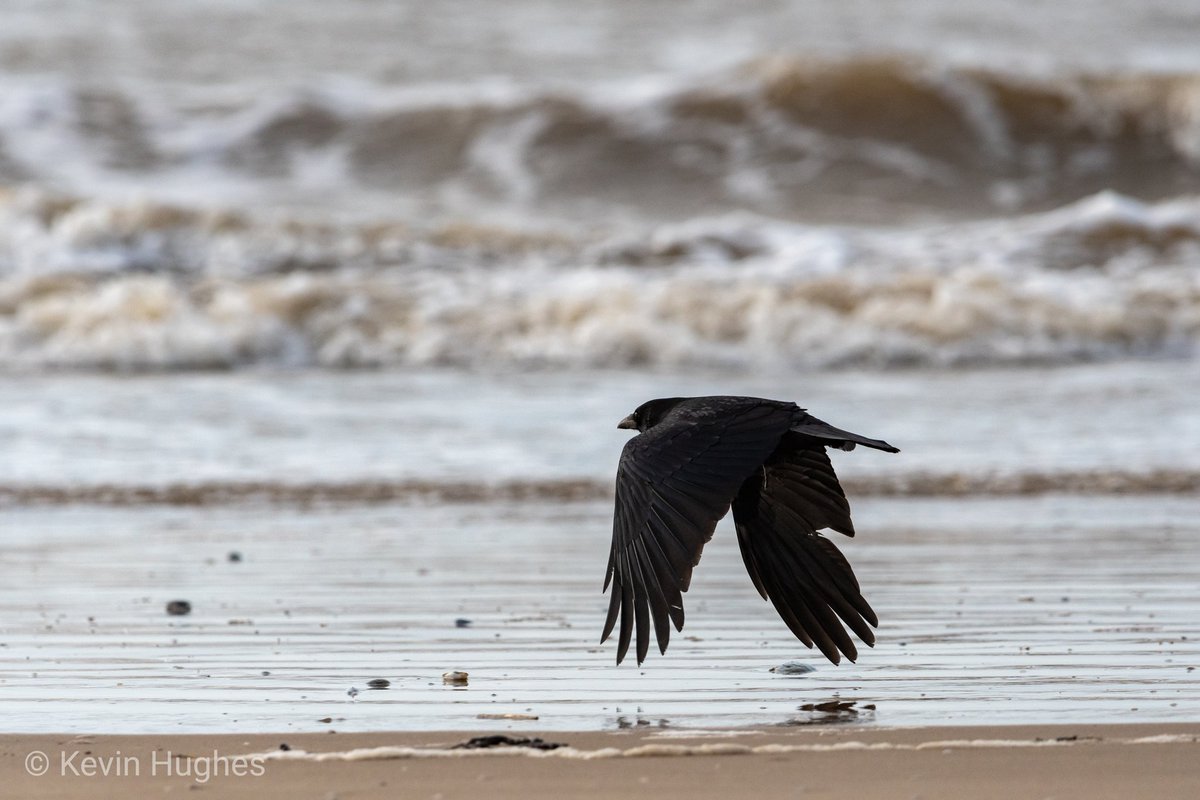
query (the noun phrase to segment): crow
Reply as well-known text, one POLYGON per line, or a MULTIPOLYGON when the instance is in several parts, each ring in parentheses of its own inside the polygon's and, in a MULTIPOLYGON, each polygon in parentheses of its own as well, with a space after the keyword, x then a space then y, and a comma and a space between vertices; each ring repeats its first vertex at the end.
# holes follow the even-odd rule
POLYGON ((853 537, 849 505, 826 452, 827 446, 849 451, 858 444, 893 453, 900 451, 889 444, 833 427, 792 403, 751 397, 715 396, 657 399, 644 403, 617 425, 640 432, 625 444, 618 466, 612 547, 603 589, 613 588, 601 642, 606 641, 620 619, 617 665, 624 659, 636 628, 636 656, 639 665, 648 653, 651 619, 661 654, 667 650, 671 625, 682 631, 684 615, 681 593, 688 590, 692 572, 718 521, 732 508, 744 565, 760 595, 772 604, 792 632, 810 648, 814 645, 835 665, 843 656, 856 661, 857 651, 839 618, 871 647, 878 618, 863 596, 851 567, 836 545, 817 531, 828 528, 853 537))

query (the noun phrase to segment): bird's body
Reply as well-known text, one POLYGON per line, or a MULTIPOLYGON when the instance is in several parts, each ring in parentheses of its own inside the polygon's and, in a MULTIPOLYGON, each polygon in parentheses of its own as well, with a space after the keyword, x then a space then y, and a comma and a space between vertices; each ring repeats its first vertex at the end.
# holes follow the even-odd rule
POLYGON ((665 653, 672 625, 680 631, 685 621, 681 594, 688 589, 692 571, 720 519, 732 508, 742 556, 755 588, 772 603, 792 632, 808 646, 815 645, 835 664, 843 653, 853 661, 858 654, 840 619, 870 646, 877 617, 862 595, 849 564, 831 541, 817 533, 825 527, 853 537, 849 507, 826 452, 828 446, 851 451, 857 444, 896 453, 891 445, 832 427, 792 403, 757 398, 721 396, 651 400, 618 425, 640 431, 625 445, 618 468, 613 540, 605 587, 612 585, 612 597, 601 641, 606 640, 620 621, 617 663, 623 659, 636 632, 637 662, 642 663, 648 651, 651 621, 661 653, 665 653))

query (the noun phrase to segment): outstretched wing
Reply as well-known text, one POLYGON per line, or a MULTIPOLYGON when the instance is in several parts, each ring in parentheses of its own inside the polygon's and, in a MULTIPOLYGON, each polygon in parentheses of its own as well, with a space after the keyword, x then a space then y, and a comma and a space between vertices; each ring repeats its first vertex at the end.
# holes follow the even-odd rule
POLYGON ((817 532, 827 527, 853 537, 849 506, 824 447, 828 442, 790 431, 761 469, 744 481, 732 505, 739 543, 746 568, 761 596, 770 600, 791 631, 810 648, 814 643, 831 662, 838 664, 843 653, 853 662, 857 657, 856 647, 839 620, 844 621, 866 644, 873 645, 877 616, 863 597, 851 567, 834 543, 817 532))
POLYGON ((774 449, 798 411, 794 405, 746 398, 699 398, 681 403, 663 421, 630 440, 624 448, 617 473, 613 540, 605 586, 612 582, 612 595, 601 641, 606 641, 620 618, 617 664, 625 657, 636 626, 637 662, 642 663, 648 651, 651 618, 661 653, 666 651, 672 621, 678 631, 684 624, 682 597, 701 552, 747 475, 756 470, 774 449))

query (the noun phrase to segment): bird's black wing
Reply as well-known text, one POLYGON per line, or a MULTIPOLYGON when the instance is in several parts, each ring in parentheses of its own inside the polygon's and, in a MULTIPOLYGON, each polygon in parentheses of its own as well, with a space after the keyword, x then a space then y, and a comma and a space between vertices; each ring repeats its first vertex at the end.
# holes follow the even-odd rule
POLYGON ((868 645, 873 645, 877 617, 863 596, 851 567, 834 543, 817 532, 827 527, 853 537, 849 506, 824 447, 828 442, 790 431, 761 469, 745 480, 732 505, 741 553, 752 581, 764 599, 769 599, 792 632, 810 648, 814 643, 829 660, 838 664, 843 653, 853 662, 858 654, 839 617, 868 645))
POLYGON ((612 583, 612 597, 601 641, 606 641, 620 618, 617 664, 624 658, 636 626, 637 661, 641 664, 647 652, 652 618, 660 652, 666 652, 672 622, 679 631, 685 622, 681 593, 687 590, 694 565, 745 478, 763 464, 799 411, 793 404, 732 397, 687 399, 660 423, 628 441, 622 453, 617 475, 613 541, 605 585, 612 583))

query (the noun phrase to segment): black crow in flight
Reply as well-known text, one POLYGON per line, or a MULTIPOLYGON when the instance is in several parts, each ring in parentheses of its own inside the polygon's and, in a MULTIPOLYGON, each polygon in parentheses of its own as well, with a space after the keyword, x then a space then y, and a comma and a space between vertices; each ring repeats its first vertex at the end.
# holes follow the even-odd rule
POLYGON ((854 662, 858 653, 839 617, 868 645, 873 645, 877 617, 861 593, 849 563, 832 542, 817 531, 828 528, 853 537, 849 506, 826 452, 826 446, 850 451, 858 444, 889 452, 900 452, 891 445, 830 426, 792 403, 747 397, 660 398, 643 404, 617 426, 640 431, 623 448, 617 474, 613 541, 604 587, 614 587, 601 641, 606 641, 620 619, 617 664, 625 657, 636 627, 636 658, 640 665, 648 651, 651 619, 661 654, 667 649, 671 623, 680 631, 685 623, 682 598, 704 546, 731 505, 743 560, 758 593, 770 600, 791 631, 810 648, 814 644, 836 665, 843 654, 854 662))

